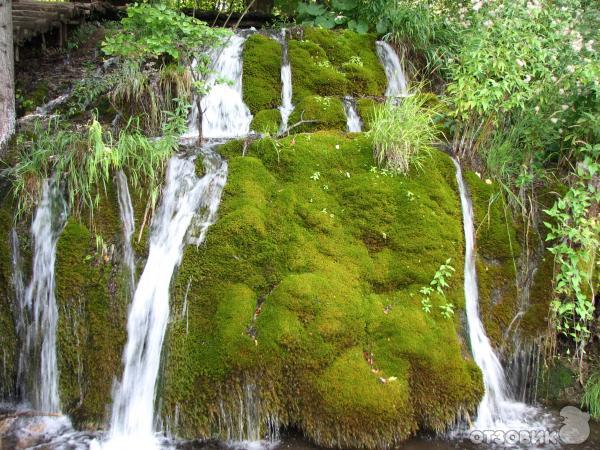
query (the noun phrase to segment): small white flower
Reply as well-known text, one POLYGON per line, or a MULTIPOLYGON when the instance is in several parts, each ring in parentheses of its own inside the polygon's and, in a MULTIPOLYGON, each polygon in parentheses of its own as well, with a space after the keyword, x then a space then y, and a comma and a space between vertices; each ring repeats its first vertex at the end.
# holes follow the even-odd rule
POLYGON ((575 71, 575 67, 572 65, 570 65, 566 67, 566 70, 570 73, 574 73, 575 71))
POLYGON ((531 76, 528 74, 527 74, 524 79, 525 84, 526 83, 529 83, 531 80, 531 76))
POLYGON ((493 25, 493 21, 489 19, 484 22, 484 27, 485 25, 488 29, 489 28, 493 25))
POLYGON ((549 120, 554 124, 556 124, 558 121, 558 119, 554 117, 553 117, 549 120))
POLYGON ((524 67, 526 64, 523 60, 519 59, 516 60, 517 65, 521 66, 519 67, 524 67))
POLYGON ((562 110, 565 111, 569 109, 569 106, 565 104, 562 105, 562 110))
POLYGON ((559 93, 560 95, 564 95, 565 92, 563 88, 561 88, 560 90, 559 88, 559 93))
POLYGON ((536 114, 537 113, 540 111, 540 107, 539 106, 535 106, 534 111, 535 109, 536 114))
POLYGON ((492 185, 492 180, 490 179, 486 179, 485 182, 487 185, 492 185))

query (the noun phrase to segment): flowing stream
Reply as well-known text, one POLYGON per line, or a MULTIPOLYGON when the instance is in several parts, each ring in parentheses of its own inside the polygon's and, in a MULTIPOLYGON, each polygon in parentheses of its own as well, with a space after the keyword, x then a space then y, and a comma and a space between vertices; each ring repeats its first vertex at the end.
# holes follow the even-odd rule
MULTIPOLYGON (((128 317, 128 339, 124 354, 124 369, 122 381, 115 391, 110 430, 106 448, 154 448, 158 445, 153 430, 155 396, 162 346, 169 316, 169 287, 174 270, 180 262, 185 244, 185 238, 196 211, 203 205, 207 211, 216 211, 227 170, 225 161, 214 167, 208 165, 206 175, 200 179, 195 175, 194 157, 182 158, 175 156, 169 162, 166 185, 164 189, 161 204, 152 222, 148 259, 138 283, 128 317)), ((207 219, 206 224, 213 223, 207 219)))
POLYGON ((58 313, 55 296, 55 276, 54 272, 57 241, 66 221, 66 206, 56 182, 45 181, 40 202, 37 208, 31 228, 33 243, 33 266, 31 280, 23 295, 17 295, 17 300, 22 299, 20 316, 23 318, 24 346, 19 358, 19 377, 22 396, 29 401, 34 409, 48 413, 57 413, 61 410, 58 388, 58 371, 56 349, 56 340, 58 313))
POLYGON ((408 86, 404 71, 399 57, 394 48, 384 41, 377 41, 376 46, 377 53, 384 68, 388 82, 388 86, 386 92, 386 97, 393 98, 405 97, 408 93, 408 86))
POLYGON ((362 122, 360 117, 356 109, 355 101, 351 96, 346 96, 343 100, 345 110, 347 119, 347 132, 362 132, 362 122))
POLYGON ((135 227, 132 202, 131 201, 127 178, 124 172, 121 170, 116 173, 117 193, 121 222, 123 227, 123 261, 127 269, 129 277, 130 298, 133 298, 135 291, 135 257, 131 242, 135 227))
POLYGON ((292 84, 292 79, 291 66, 288 53, 288 43, 286 37, 286 30, 282 29, 280 39, 282 47, 281 86, 282 84, 282 104, 279 109, 281 114, 281 119, 280 132, 284 132, 288 127, 289 118, 294 109, 292 102, 293 91, 292 84))
POLYGON ((243 63, 242 54, 246 38, 240 35, 233 35, 216 56, 214 72, 210 77, 208 83, 210 91, 201 101, 202 113, 202 133, 204 138, 215 139, 240 137, 248 134, 252 117, 250 111, 243 101, 242 84, 243 63), (223 79, 227 81, 219 83, 219 79, 223 79))
POLYGON ((473 207, 462 174, 460 163, 455 159, 456 177, 459 189, 463 219, 465 247, 464 285, 469 334, 473 358, 482 372, 485 390, 483 399, 478 407, 477 417, 472 427, 475 430, 519 430, 539 425, 533 422, 539 413, 537 409, 511 399, 505 373, 498 357, 493 349, 487 336, 479 315, 479 301, 476 268, 475 235, 473 220, 473 207))

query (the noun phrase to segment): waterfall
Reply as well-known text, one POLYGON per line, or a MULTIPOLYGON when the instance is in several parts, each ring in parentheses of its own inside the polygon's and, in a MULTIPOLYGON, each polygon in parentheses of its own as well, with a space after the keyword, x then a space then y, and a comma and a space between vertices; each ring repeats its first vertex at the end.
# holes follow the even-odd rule
MULTIPOLYGON (((110 430, 106 447, 118 449, 125 448, 155 448, 158 444, 154 436, 153 426, 156 385, 159 369, 162 345, 169 317, 169 287, 174 270, 180 262, 185 244, 185 237, 196 212, 200 207, 204 216, 200 222, 207 228, 213 223, 227 174, 227 164, 222 159, 206 158, 219 164, 207 164, 205 176, 200 179, 196 178, 193 157, 183 158, 175 156, 170 160, 167 172, 167 179, 160 206, 152 222, 148 258, 135 292, 128 319, 128 339, 124 353, 124 369, 122 381, 115 390, 110 430)), ((201 228, 198 236, 204 237, 207 231, 201 228)))
POLYGON ((482 372, 485 390, 483 398, 478 407, 477 418, 473 425, 474 430, 517 430, 531 427, 533 417, 538 413, 537 409, 515 401, 510 398, 508 385, 503 368, 487 336, 479 315, 478 306, 479 301, 476 269, 475 236, 472 204, 462 174, 460 163, 455 159, 456 177, 460 194, 465 240, 464 286, 469 334, 473 358, 482 372))
POLYGON ((132 203, 129 191, 127 177, 123 171, 119 170, 116 175, 118 200, 121 222, 123 226, 123 237, 124 241, 123 246, 123 259, 124 263, 127 268, 129 277, 130 298, 133 298, 135 290, 135 258, 131 243, 131 239, 135 228, 132 203))
POLYGON ((408 90, 406 77, 399 58, 395 50, 387 42, 381 41, 376 41, 376 47, 377 53, 384 68, 388 82, 388 86, 386 92, 386 97, 393 98, 403 97, 408 95, 408 90))
MULTIPOLYGON (((33 264, 31 281, 21 298, 20 313, 23 322, 19 324, 24 335, 24 347, 20 354, 18 376, 23 397, 30 401, 34 409, 52 413, 59 412, 60 408, 58 385, 58 373, 56 349, 56 340, 58 313, 55 296, 55 276, 54 272, 57 241, 66 221, 66 206, 56 182, 46 180, 43 185, 41 200, 37 208, 31 228, 33 243, 33 264)), ((17 301, 19 301, 19 294, 17 290, 17 301)))
POLYGON ((281 114, 281 120, 280 133, 286 130, 288 126, 288 121, 290 116, 294 109, 292 102, 292 97, 293 93, 291 67, 288 52, 288 43, 286 37, 286 30, 283 29, 280 37, 282 48, 281 82, 282 84, 282 103, 279 109, 281 114))
POLYGON ((225 46, 220 49, 220 53, 214 54, 214 72, 210 76, 208 81, 209 93, 201 100, 202 113, 202 133, 204 138, 233 138, 248 135, 252 116, 248 108, 243 102, 242 85, 242 78, 243 64, 242 57, 243 49, 246 38, 238 35, 232 35, 225 46), (218 79, 225 79, 226 83, 218 83, 218 79))
POLYGON ((347 119, 347 132, 362 132, 362 122, 357 112, 355 102, 353 98, 349 96, 345 96, 343 100, 345 110, 347 119))

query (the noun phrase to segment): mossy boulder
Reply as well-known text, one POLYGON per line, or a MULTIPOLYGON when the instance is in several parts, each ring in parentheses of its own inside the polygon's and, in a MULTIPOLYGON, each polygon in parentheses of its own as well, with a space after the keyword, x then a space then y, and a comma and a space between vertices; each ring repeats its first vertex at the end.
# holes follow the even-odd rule
POLYGON ((374 109, 380 104, 373 99, 367 98, 361 98, 356 101, 356 107, 358 115, 360 116, 363 123, 363 131, 369 131, 371 127, 371 123, 373 119, 374 109))
POLYGON ((303 40, 290 40, 289 45, 289 56, 292 70, 293 100, 295 104, 308 96, 341 96, 350 95, 355 97, 372 96, 383 96, 387 85, 385 73, 376 53, 375 42, 375 35, 361 35, 348 30, 336 31, 313 28, 306 28, 303 34, 303 40))
POLYGON ((311 96, 305 98, 297 104, 289 120, 289 125, 292 126, 302 120, 311 121, 310 123, 305 123, 290 130, 295 133, 322 130, 346 130, 346 116, 344 106, 341 100, 335 97, 329 97, 311 96))
MULTIPOLYGON (((172 317, 165 346, 165 369, 160 387, 163 417, 173 417, 176 410, 180 411, 176 432, 181 437, 228 437, 223 423, 231 429, 246 428, 239 406, 250 407, 263 432, 270 426, 297 426, 318 444, 329 446, 379 448, 396 444, 420 429, 442 430, 454 422, 458 410, 472 410, 478 403, 483 390, 480 374, 459 339, 460 313, 448 321, 439 313, 443 298, 433 298, 434 312, 423 312, 419 288, 428 285, 439 266, 450 257, 456 267, 462 267, 464 246, 460 210, 452 161, 445 155, 437 152, 425 164, 424 172, 413 172, 407 178, 373 170, 371 144, 366 136, 332 132, 300 134, 275 142, 271 138, 253 142, 241 157, 242 142, 230 142, 218 150, 229 159, 229 176, 217 221, 201 247, 187 247, 173 284, 172 317)), ((457 271, 445 296, 461 310, 464 306, 462 274, 457 271)))
POLYGON ((281 44, 275 40, 259 34, 254 34, 246 40, 243 55, 243 99, 252 113, 256 114, 262 110, 277 108, 281 103, 281 79, 280 75, 282 54, 281 44))
POLYGON ((281 112, 277 109, 269 109, 260 111, 254 116, 252 121, 250 125, 250 129, 258 133, 275 134, 279 131, 281 119, 281 112))

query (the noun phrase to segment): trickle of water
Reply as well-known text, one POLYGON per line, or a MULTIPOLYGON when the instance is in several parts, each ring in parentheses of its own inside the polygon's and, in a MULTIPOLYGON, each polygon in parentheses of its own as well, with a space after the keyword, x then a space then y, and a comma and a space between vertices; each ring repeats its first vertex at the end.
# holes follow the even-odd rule
POLYGON ((57 184, 46 180, 43 186, 41 200, 37 208, 31 231, 33 239, 33 267, 31 280, 23 296, 19 314, 23 319, 24 347, 20 354, 18 377, 20 381, 23 397, 31 402, 33 408, 48 413, 60 412, 60 405, 58 387, 58 373, 56 349, 56 337, 58 314, 55 296, 55 276, 54 271, 56 256, 56 244, 66 221, 66 206, 57 184))
MULTIPOLYGON (((221 159, 219 165, 207 166, 207 174, 199 180, 196 176, 193 158, 173 157, 168 165, 166 185, 164 189, 161 204, 152 222, 148 259, 138 283, 128 317, 128 339, 124 354, 124 369, 122 381, 115 390, 110 432, 104 447, 109 449, 156 448, 159 444, 153 430, 155 393, 163 341, 169 317, 169 288, 173 272, 180 262, 185 244, 185 237, 197 210, 202 207, 203 223, 206 229, 213 223, 227 172, 227 163, 221 159)), ((200 230, 199 239, 206 235, 206 230, 200 230)))
POLYGON ((536 408, 515 401, 510 398, 506 377, 501 364, 489 341, 479 315, 479 301, 476 269, 475 238, 472 204, 462 174, 460 163, 455 159, 456 177, 459 189, 463 219, 465 243, 464 287, 470 340, 473 358, 482 372, 485 390, 484 396, 478 407, 477 418, 473 425, 474 430, 513 430, 530 429, 541 424, 535 423, 540 413, 536 408))
POLYGON ((123 171, 119 170, 116 175, 117 187, 117 193, 121 222, 123 226, 123 236, 124 240, 123 247, 124 256, 123 254, 124 263, 129 273, 130 298, 133 298, 135 290, 135 257, 131 243, 132 236, 134 232, 135 227, 132 203, 129 191, 127 177, 123 171))
POLYGON ((242 96, 242 85, 243 63, 242 57, 243 49, 246 38, 239 35, 233 35, 222 49, 215 54, 214 72, 208 80, 209 92, 201 101, 202 113, 202 133, 204 138, 216 139, 241 137, 248 134, 252 117, 248 107, 244 104, 242 96), (218 83, 218 79, 225 79, 225 83, 218 83))
POLYGON ((388 86, 386 92, 386 97, 393 98, 404 97, 408 95, 408 86, 404 71, 398 55, 394 49, 387 42, 381 41, 376 41, 376 47, 377 53, 385 71, 388 82, 388 86))
POLYGON ((345 110, 347 119, 347 132, 362 132, 362 121, 357 112, 355 102, 353 98, 349 96, 345 96, 343 100, 345 110))
POLYGON ((286 37, 286 30, 282 28, 280 39, 282 47, 282 64, 281 68, 282 98, 282 103, 279 109, 281 114, 281 121, 280 132, 287 130, 289 118, 294 109, 292 102, 292 97, 293 93, 291 67, 288 54, 288 43, 286 37))

